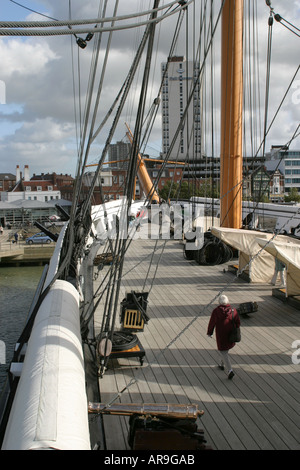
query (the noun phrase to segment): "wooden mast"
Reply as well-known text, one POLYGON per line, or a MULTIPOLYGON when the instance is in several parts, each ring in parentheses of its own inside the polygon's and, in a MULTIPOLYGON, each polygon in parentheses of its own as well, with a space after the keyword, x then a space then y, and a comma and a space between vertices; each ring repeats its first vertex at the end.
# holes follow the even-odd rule
POLYGON ((243 122, 242 118, 243 104, 243 12, 244 4, 243 0, 225 0, 222 15, 222 78, 221 91, 222 95, 221 104, 221 167, 220 194, 220 224, 223 227, 234 228, 241 228, 242 224, 242 140, 243 122))

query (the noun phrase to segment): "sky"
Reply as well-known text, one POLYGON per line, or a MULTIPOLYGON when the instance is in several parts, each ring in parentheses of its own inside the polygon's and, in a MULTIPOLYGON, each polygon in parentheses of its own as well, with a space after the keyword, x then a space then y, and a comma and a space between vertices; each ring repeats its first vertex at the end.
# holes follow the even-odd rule
MULTIPOLYGON (((15 173, 16 165, 23 171, 24 165, 29 165, 31 175, 52 172, 75 175, 78 155, 78 118, 80 113, 79 102, 83 111, 93 49, 93 40, 83 49, 79 49, 73 36, 45 37, 30 37, 0 36, 0 173, 15 173), (80 67, 80 79, 77 73, 80 67)), ((300 62, 300 38, 274 21, 272 41, 271 85, 269 98, 268 123, 272 119, 300 62)), ((99 109, 98 125, 105 114, 104 110, 110 107, 126 76, 134 55, 133 50, 139 42, 143 31, 141 28, 116 33, 112 42, 110 56, 99 109)), ((300 120, 300 73, 298 73, 292 87, 270 132, 266 144, 267 151, 273 145, 286 144, 292 137, 300 120)), ((68 19, 70 5, 72 18, 97 18, 100 0, 18 0, 20 4, 36 12, 58 19, 68 19)), ((265 71, 269 9, 264 0, 258 0, 260 66, 260 86, 262 97, 259 112, 264 116, 265 85, 266 75, 265 71)), ((168 54, 167 28, 173 18, 157 31, 162 45, 155 44, 156 52, 153 60, 155 67, 148 96, 150 104, 155 96, 160 77, 160 63, 165 61, 168 54)), ((1 0, 0 13, 2 21, 46 20, 46 18, 24 8, 9 0, 1 0)), ((300 0, 272 0, 273 11, 300 28, 300 0)), ((118 15, 149 9, 153 2, 149 0, 120 0, 118 15)), ((125 120, 134 127, 134 117, 131 113, 138 98, 136 93, 129 102, 113 142, 125 139, 125 120)), ((161 125, 159 119, 150 138, 147 153, 157 158, 161 149, 161 125)), ((92 148, 88 163, 94 164, 101 154, 109 128, 108 124, 99 135, 92 148)), ((300 137, 292 142, 290 149, 300 149, 300 137)), ((180 41, 176 54, 185 55, 185 50, 180 50, 180 41)), ((101 52, 99 62, 103 62, 104 52, 101 52)), ((114 2, 110 0, 108 8, 112 9, 114 2)), ((214 84, 218 90, 218 74, 214 84)), ((255 0, 245 0, 246 8, 248 3, 255 0)), ((216 51, 216 61, 218 57, 218 45, 216 51)), ((202 1, 196 0, 199 6, 202 1)))

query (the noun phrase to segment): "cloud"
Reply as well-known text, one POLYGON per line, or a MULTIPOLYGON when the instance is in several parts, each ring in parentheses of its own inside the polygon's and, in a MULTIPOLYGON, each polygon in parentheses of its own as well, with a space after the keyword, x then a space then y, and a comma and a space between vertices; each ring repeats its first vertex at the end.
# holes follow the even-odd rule
POLYGON ((4 80, 10 81, 15 74, 20 75, 26 80, 30 77, 34 77, 35 75, 43 72, 47 64, 57 58, 57 54, 50 47, 45 41, 34 44, 32 41, 24 41, 13 38, 9 40, 0 39, 1 78, 4 80))
MULTIPOLYGON (((13 139, 9 136, 5 137, 0 140, 0 152, 3 157, 9 159, 13 154, 14 158, 10 163, 12 173, 17 163, 21 167, 28 164, 32 172, 53 172, 53 171, 65 173, 64 169, 76 164, 76 146, 74 140, 74 128, 68 123, 62 125, 51 118, 39 119, 32 122, 26 122, 19 128, 15 130, 13 139)), ((1 160, 0 172, 4 171, 2 168, 2 157, 1 160)))

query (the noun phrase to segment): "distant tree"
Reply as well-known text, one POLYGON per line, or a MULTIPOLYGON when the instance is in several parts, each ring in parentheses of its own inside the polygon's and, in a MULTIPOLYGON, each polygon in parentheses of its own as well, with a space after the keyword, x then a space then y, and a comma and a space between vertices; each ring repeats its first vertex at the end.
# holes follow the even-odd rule
POLYGON ((197 195, 201 197, 215 198, 219 198, 220 194, 219 182, 216 182, 210 179, 206 179, 198 183, 197 191, 197 195))
POLYGON ((189 194, 189 190, 188 183, 186 182, 182 182, 181 184, 174 182, 171 181, 171 180, 166 182, 162 189, 159 190, 159 195, 163 200, 174 199, 187 199, 192 196, 190 195, 189 194))
POLYGON ((219 197, 219 185, 212 184, 211 180, 207 180, 199 182, 198 180, 196 184, 192 182, 190 183, 186 181, 180 183, 176 183, 171 181, 167 181, 164 186, 159 192, 159 196, 164 200, 171 199, 188 199, 193 196, 206 197, 211 197, 215 198, 219 197))
POLYGON ((264 194, 260 196, 259 202, 268 203, 270 202, 270 200, 267 194, 264 194))
POLYGON ((286 196, 284 196, 284 201, 287 202, 300 202, 300 196, 298 191, 297 188, 291 188, 291 189, 288 195, 286 196))

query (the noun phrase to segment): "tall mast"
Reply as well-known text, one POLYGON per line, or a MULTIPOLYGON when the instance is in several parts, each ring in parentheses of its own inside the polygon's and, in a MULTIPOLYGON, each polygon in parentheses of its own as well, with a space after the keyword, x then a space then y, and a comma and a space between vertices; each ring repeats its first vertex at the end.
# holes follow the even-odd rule
POLYGON ((220 204, 221 208, 220 217, 220 225, 223 227, 234 228, 241 228, 242 224, 242 140, 243 122, 242 118, 243 104, 243 18, 244 0, 225 0, 222 15, 222 78, 221 91, 222 95, 221 104, 221 170, 220 193, 220 204))

